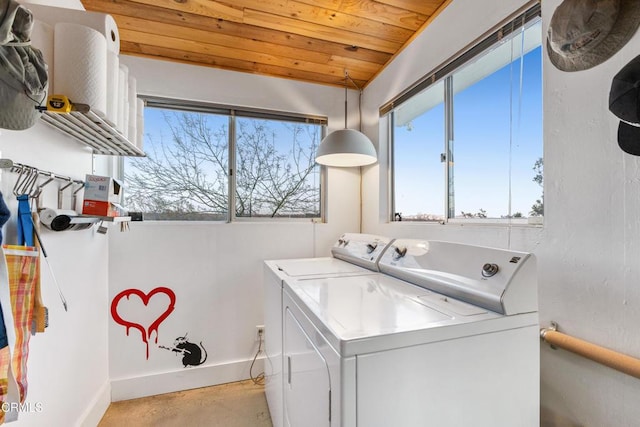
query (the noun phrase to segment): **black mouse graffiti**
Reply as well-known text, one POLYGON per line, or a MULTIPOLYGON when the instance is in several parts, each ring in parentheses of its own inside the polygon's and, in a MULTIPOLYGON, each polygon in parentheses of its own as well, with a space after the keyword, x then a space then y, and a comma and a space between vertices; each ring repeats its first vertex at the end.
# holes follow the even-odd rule
POLYGON ((161 348, 183 354, 182 363, 184 367, 191 366, 197 366, 203 364, 207 358, 207 352, 200 341, 200 345, 192 343, 187 340, 187 333, 185 336, 176 338, 172 347, 158 346, 161 348), (202 358, 202 354, 204 351, 204 358, 202 358))

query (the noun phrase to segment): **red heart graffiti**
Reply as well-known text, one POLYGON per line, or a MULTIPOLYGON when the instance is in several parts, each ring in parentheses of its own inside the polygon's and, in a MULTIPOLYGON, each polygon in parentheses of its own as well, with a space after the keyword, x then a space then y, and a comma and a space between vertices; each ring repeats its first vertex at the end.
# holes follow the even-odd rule
POLYGON ((171 289, 164 287, 159 287, 152 290, 147 294, 140 290, 136 289, 128 289, 123 291, 116 295, 112 301, 111 308, 111 314, 115 322, 125 327, 127 336, 129 335, 129 330, 132 328, 139 330, 142 336, 142 340, 146 345, 146 358, 149 359, 149 349, 148 340, 151 336, 152 332, 156 332, 155 342, 157 343, 158 339, 158 326, 174 311, 176 298, 175 294, 171 289), (127 321, 120 316, 117 310, 118 304, 125 296, 128 300, 131 295, 135 295, 139 297, 145 306, 147 306, 151 298, 155 295, 161 293, 169 297, 170 302, 166 310, 146 328, 141 324, 127 321))

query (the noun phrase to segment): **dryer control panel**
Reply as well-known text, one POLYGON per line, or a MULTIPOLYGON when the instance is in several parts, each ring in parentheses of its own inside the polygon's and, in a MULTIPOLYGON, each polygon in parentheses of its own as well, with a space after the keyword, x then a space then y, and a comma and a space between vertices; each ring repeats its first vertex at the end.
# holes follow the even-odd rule
POLYGON ((386 247, 393 241, 387 237, 368 234, 352 233, 344 233, 336 242, 332 248, 331 251, 333 257, 367 268, 373 271, 378 271, 377 264, 386 247))

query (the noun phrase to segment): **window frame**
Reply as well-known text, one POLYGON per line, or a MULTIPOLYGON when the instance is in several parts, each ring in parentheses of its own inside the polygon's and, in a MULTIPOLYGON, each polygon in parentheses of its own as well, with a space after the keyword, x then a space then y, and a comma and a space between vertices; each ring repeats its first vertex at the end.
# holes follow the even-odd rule
POLYGON ((445 207, 443 221, 409 221, 413 223, 436 223, 440 224, 455 223, 474 223, 491 225, 502 224, 518 224, 541 225, 544 216, 535 216, 522 219, 516 218, 487 218, 481 219, 455 218, 455 212, 451 212, 454 205, 451 200, 454 195, 452 191, 451 167, 447 166, 452 158, 452 144, 454 120, 453 115, 453 77, 456 72, 472 62, 475 58, 484 54, 506 38, 509 39, 518 31, 541 21, 541 4, 536 1, 525 6, 449 59, 425 75, 391 100, 382 105, 379 109, 379 118, 387 116, 388 132, 388 155, 390 170, 388 177, 389 192, 389 203, 388 220, 393 223, 403 221, 396 218, 395 159, 394 139, 395 109, 433 85, 444 81, 444 108, 445 112, 442 162, 444 163, 445 187, 443 194, 445 207))
MULTIPOLYGON (((291 123, 312 124, 321 126, 320 141, 326 136, 328 121, 327 117, 315 115, 295 113, 256 108, 232 106, 228 105, 138 94, 138 98, 143 100, 145 108, 149 107, 186 113, 203 113, 227 116, 229 128, 227 146, 228 153, 227 178, 228 191, 226 220, 204 220, 200 221, 180 219, 174 220, 157 219, 152 221, 167 222, 186 221, 192 223, 215 222, 215 223, 288 221, 293 222, 300 221, 327 222, 326 212, 327 202, 327 167, 320 164, 319 191, 319 216, 300 218, 290 218, 285 216, 267 217, 242 217, 236 216, 236 172, 237 168, 236 155, 237 151, 236 138, 236 121, 238 117, 263 120, 280 121, 291 123)), ((125 172, 123 162, 122 171, 122 179, 125 172)))

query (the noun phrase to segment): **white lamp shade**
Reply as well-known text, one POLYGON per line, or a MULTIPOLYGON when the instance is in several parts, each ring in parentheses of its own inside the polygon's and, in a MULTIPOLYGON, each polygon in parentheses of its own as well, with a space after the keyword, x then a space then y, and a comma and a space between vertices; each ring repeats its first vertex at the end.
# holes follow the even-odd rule
POLYGON ((349 129, 343 129, 332 132, 321 141, 316 153, 316 162, 323 165, 339 167, 352 167, 363 166, 375 163, 377 159, 376 151, 371 141, 363 134, 357 130, 349 129))

